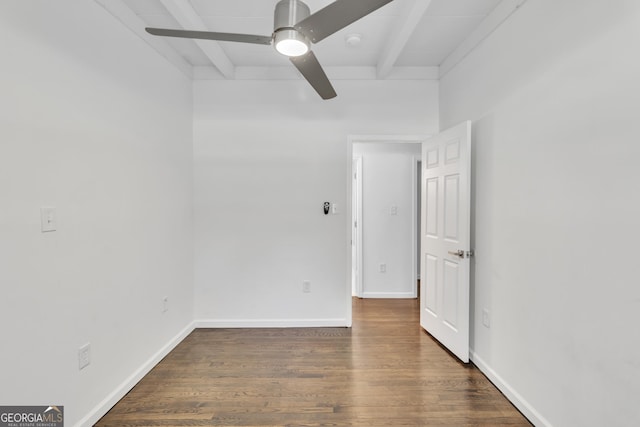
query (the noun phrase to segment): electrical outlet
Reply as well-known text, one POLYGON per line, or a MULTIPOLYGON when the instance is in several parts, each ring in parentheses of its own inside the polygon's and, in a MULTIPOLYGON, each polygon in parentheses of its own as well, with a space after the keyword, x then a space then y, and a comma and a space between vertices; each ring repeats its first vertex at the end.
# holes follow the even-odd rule
POLYGON ((304 293, 310 293, 311 291, 311 282, 307 280, 303 281, 302 289, 304 293))
POLYGON ((79 370, 81 370, 90 364, 90 343, 87 343, 79 348, 78 351, 78 356, 79 370))
POLYGON ((482 313, 482 321, 483 325, 487 328, 490 328, 490 315, 489 310, 485 308, 482 313))
POLYGON ((168 296, 164 296, 162 300, 162 312, 164 313, 168 311, 169 309, 169 300, 168 296))
POLYGON ((382 273, 386 273, 387 269, 387 265, 384 263, 383 263, 379 265, 379 272, 382 273))

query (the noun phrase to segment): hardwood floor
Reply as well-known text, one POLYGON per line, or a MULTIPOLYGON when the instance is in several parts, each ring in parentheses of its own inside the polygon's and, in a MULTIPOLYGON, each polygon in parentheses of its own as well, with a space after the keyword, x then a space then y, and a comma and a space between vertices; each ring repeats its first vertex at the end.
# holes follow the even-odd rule
POLYGON ((196 329, 95 425, 102 427, 153 426, 446 426, 527 426, 531 425, 491 383, 473 366, 460 363, 419 327, 417 300, 399 300, 355 299, 353 308, 354 328, 230 329, 196 329))

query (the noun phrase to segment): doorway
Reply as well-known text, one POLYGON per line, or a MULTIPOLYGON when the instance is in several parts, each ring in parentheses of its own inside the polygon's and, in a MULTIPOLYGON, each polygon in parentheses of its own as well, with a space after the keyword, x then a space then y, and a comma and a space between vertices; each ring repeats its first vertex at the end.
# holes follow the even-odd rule
POLYGON ((351 193, 351 250, 350 254, 351 270, 351 280, 350 295, 362 298, 418 298, 419 267, 420 187, 421 144, 428 136, 370 136, 350 138, 351 168, 350 178, 351 193))

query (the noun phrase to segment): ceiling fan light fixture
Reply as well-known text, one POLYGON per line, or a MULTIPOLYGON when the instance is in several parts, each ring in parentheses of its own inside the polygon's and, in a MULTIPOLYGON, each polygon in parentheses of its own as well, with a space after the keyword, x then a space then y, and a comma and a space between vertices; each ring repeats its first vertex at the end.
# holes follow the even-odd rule
MULTIPOLYGON (((310 48, 311 42, 316 43, 335 33, 393 1, 394 0, 336 0, 311 15, 310 8, 301 0, 279 0, 274 9, 274 32, 269 36, 249 34, 158 28, 145 28, 148 33, 156 36, 173 37, 202 40, 210 40, 267 45, 273 45, 278 52, 288 57, 290 62, 295 66, 302 76, 324 100, 336 97, 336 93, 321 65, 310 48)), ((359 35, 350 35, 348 43, 355 46, 358 42, 359 35)))
POLYGON ((309 50, 309 41, 301 34, 293 29, 281 29, 275 33, 274 40, 276 50, 283 55, 290 57, 297 57, 306 54, 309 50))

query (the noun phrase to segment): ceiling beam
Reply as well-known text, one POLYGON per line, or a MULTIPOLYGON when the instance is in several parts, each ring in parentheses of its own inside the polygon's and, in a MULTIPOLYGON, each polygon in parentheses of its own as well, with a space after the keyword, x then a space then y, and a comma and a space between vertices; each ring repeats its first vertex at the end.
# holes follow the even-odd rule
POLYGON ((389 76, 391 70, 405 46, 426 12, 432 0, 413 0, 402 10, 395 26, 398 30, 389 39, 378 62, 377 69, 377 75, 379 79, 383 79, 389 76))
POLYGON ((447 74, 470 53, 478 46, 506 21, 509 17, 517 11, 527 0, 503 0, 457 48, 444 60, 440 66, 440 79, 447 74))
MULTIPOLYGON (((168 11, 184 29, 202 31, 209 31, 205 24, 190 4, 189 2, 178 0, 160 0, 168 11)), ((227 79, 235 79, 235 67, 218 42, 209 40, 199 40, 195 39, 193 40, 212 63, 227 79)))
POLYGON ((150 46, 187 76, 193 79, 193 67, 182 57, 164 41, 147 33, 144 29, 146 24, 125 4, 120 0, 96 0, 94 1, 110 13, 126 27, 146 42, 150 46))

